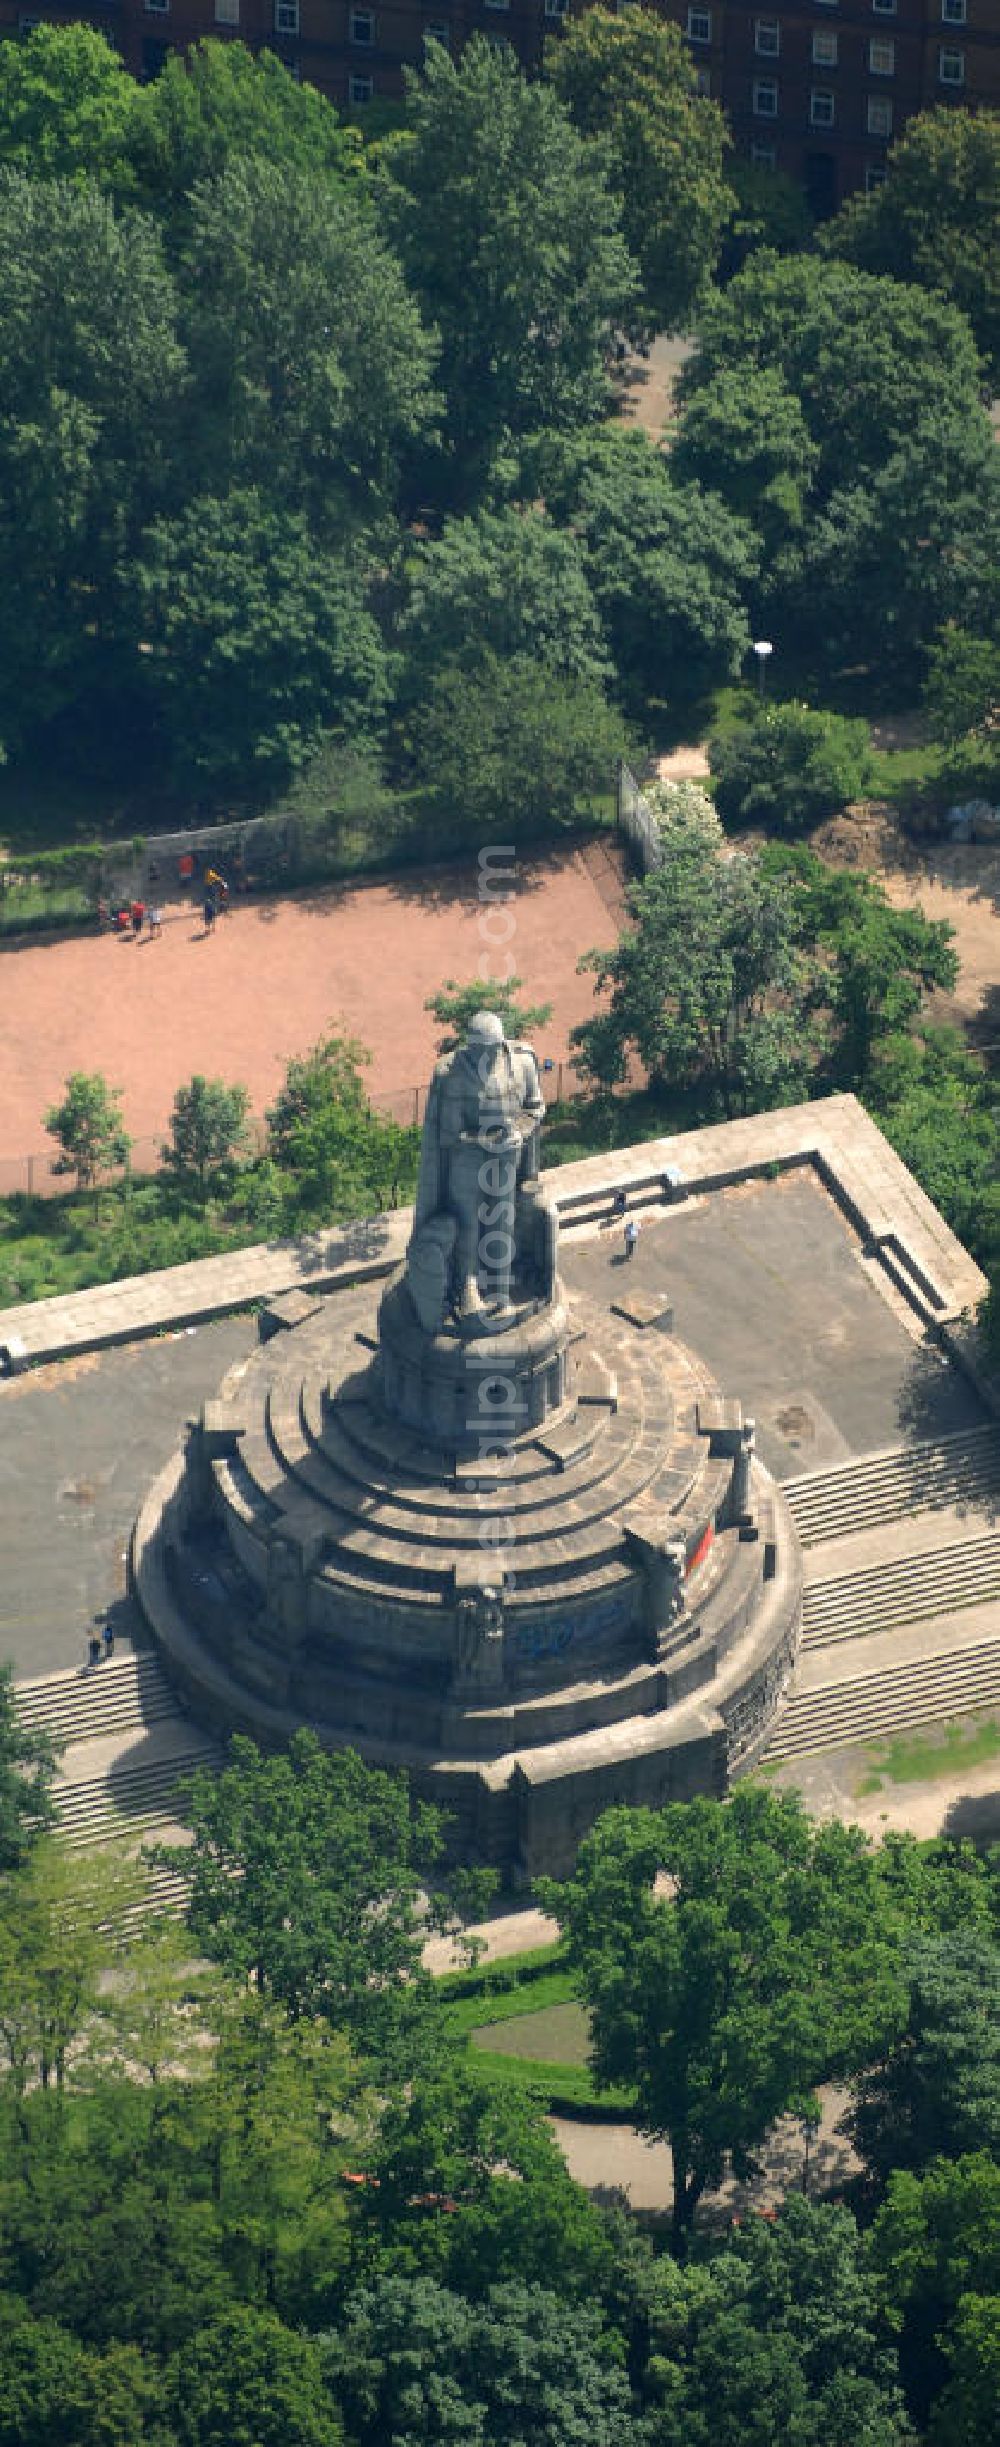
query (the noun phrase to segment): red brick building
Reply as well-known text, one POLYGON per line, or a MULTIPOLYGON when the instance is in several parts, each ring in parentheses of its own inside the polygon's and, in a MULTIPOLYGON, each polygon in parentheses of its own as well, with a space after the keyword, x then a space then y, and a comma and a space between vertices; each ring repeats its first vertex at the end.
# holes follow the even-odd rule
MULTIPOLYGON (((760 0, 658 0, 686 33, 703 86, 725 109, 738 151, 764 164, 779 166, 804 184, 816 210, 829 212, 844 195, 881 179, 888 148, 913 114, 942 103, 1000 108, 1000 0, 760 0)), ((296 75, 314 84, 341 108, 399 95, 404 63, 419 63, 425 38, 432 34, 457 51, 475 30, 509 42, 527 67, 537 66, 544 38, 558 29, 569 0, 85 0, 85 5, 0 0, 0 32, 26 31, 39 21, 89 20, 115 43, 133 74, 154 76, 168 51, 208 35, 273 49, 296 75)))

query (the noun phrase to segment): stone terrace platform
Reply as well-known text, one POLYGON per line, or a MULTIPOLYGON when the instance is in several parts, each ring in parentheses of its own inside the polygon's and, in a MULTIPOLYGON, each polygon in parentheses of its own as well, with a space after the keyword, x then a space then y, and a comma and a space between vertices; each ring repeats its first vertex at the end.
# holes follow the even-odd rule
MULTIPOLYGON (((986 1291, 983 1275, 854 1096, 838 1096, 639 1145, 551 1171, 544 1179, 558 1205, 563 1239, 594 1229, 616 1188, 624 1187, 637 1211, 662 1209, 665 1178, 674 1173, 686 1199, 791 1169, 811 1169, 829 1189, 885 1281, 892 1282, 920 1321, 944 1329, 955 1357, 974 1367, 974 1348, 961 1323, 986 1291)), ((402 1261, 410 1229, 409 1209, 294 1241, 267 1244, 87 1291, 0 1311, 0 1372, 146 1337, 241 1310, 295 1290, 327 1291, 380 1277, 402 1261)))

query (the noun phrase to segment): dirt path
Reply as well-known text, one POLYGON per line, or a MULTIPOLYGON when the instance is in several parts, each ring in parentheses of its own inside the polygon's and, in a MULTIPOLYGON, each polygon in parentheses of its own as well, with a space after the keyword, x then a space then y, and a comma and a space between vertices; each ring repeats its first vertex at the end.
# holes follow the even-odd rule
POLYGON ((621 871, 614 848, 597 839, 542 859, 518 858, 510 900, 481 899, 475 863, 233 908, 206 936, 199 908, 170 907, 158 940, 87 937, 0 953, 0 1193, 24 1185, 16 1161, 39 1150, 42 1174, 49 1158, 42 1119, 72 1069, 100 1071, 124 1090, 124 1114, 141 1162, 165 1131, 176 1086, 198 1071, 247 1084, 258 1115, 275 1095, 289 1056, 303 1053, 332 1025, 358 1037, 371 1050, 370 1086, 403 1120, 412 1117, 414 1086, 429 1078, 438 1032, 423 1003, 447 978, 488 980, 517 971, 530 1001, 552 1002, 553 1020, 538 1036, 539 1052, 557 1064, 568 1059, 570 1030, 593 1009, 592 980, 577 975, 577 960, 589 947, 613 942, 621 920, 621 871))

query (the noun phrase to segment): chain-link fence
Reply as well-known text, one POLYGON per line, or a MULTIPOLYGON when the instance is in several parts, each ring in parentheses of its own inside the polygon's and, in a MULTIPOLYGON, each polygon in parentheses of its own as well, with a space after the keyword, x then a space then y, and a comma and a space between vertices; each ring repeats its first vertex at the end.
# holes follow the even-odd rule
MULTIPOLYGON (((0 1156, 0 1199, 21 1195, 49 1197, 63 1195, 73 1186, 73 1176, 52 1172, 58 1152, 55 1142, 24 1155, 0 1156)), ((420 1127, 425 1113, 428 1089, 426 1081, 412 1086, 373 1091, 368 1099, 372 1112, 405 1127, 420 1127)), ((102 1177, 111 1187, 123 1180, 126 1169, 136 1179, 156 1172, 163 1166, 165 1133, 140 1135, 132 1140, 127 1167, 112 1168, 102 1177)), ((540 1064, 542 1091, 548 1107, 578 1093, 579 1083, 572 1063, 543 1058, 540 1064)), ((254 1117, 247 1123, 248 1151, 253 1157, 264 1153, 267 1137, 266 1123, 254 1117)))

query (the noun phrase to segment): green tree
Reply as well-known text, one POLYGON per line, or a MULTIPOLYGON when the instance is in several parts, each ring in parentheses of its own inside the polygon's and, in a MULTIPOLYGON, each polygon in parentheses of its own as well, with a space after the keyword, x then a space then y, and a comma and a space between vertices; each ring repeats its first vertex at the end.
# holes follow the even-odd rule
POLYGON ((206 1197, 212 1177, 224 1172, 247 1147, 249 1092, 241 1083, 228 1086, 222 1081, 197 1074, 176 1090, 170 1124, 170 1136, 162 1151, 163 1159, 182 1180, 194 1180, 202 1198, 206 1197))
POLYGON ((1000 641, 996 636, 978 636, 952 622, 944 628, 929 650, 923 704, 935 737, 953 745, 969 735, 991 742, 1000 722, 1000 641))
POLYGON ((584 806, 608 795, 615 766, 626 745, 623 723, 595 682, 571 679, 524 655, 500 663, 486 656, 476 674, 453 668, 441 670, 413 730, 417 774, 453 825, 457 817, 475 839, 504 829, 515 837, 531 837, 548 825, 573 822, 584 806))
POLYGON ((303 515, 273 508, 255 491, 193 501, 176 520, 157 522, 147 531, 137 572, 147 685, 168 737, 177 779, 267 796, 305 763, 329 731, 352 737, 369 732, 381 718, 387 691, 386 661, 378 628, 365 605, 362 580, 350 561, 314 543, 303 515))
POLYGON ((575 2447, 635 2447, 627 2379, 593 2309, 570 2306, 548 2291, 515 2283, 494 2287, 485 2306, 475 2307, 429 2279, 386 2278, 352 2297, 341 2333, 323 2340, 331 2387, 339 2395, 349 2433, 359 2447, 445 2447, 480 2447, 575 2447))
POLYGON ((570 521, 584 548, 584 565, 624 690, 638 703, 650 698, 688 701, 736 673, 751 643, 745 604, 758 568, 759 553, 751 529, 714 494, 695 482, 677 483, 672 464, 642 432, 611 429, 566 445, 543 445, 540 455, 542 478, 554 510, 570 521))
POLYGON ((277 2002, 294 2018, 318 2014, 366 2048, 386 2046, 423 1997, 421 1877, 441 1854, 440 1814, 428 1806, 412 1807, 405 1780, 367 1767, 352 1750, 331 1755, 304 1729, 281 1756, 264 1759, 253 1743, 237 1737, 221 1776, 196 1775, 190 1797, 193 1846, 178 1856, 192 1877, 189 1921, 194 1937, 233 1977, 252 1978, 260 1994, 277 2002))
POLYGON ((757 466, 768 492, 767 515, 777 550, 763 572, 754 612, 818 662, 869 659, 906 665, 947 619, 993 600, 1000 499, 1000 477, 980 390, 980 368, 968 324, 953 307, 913 286, 873 277, 840 263, 761 254, 704 311, 694 353, 681 378, 680 462, 686 473, 705 476, 733 509, 746 509, 748 480, 757 466), (779 441, 762 452, 748 437, 748 413, 762 374, 770 377, 779 441))
POLYGON ((237 2306, 189 2338, 167 2371, 165 2391, 177 2447, 250 2447, 340 2447, 341 2425, 323 2377, 320 2349, 312 2339, 294 2331, 268 2310, 237 2306))
MULTIPOLYGON (((935 2447, 963 2447, 970 2434, 960 2395, 963 2359, 973 2400, 981 2384, 988 2343, 973 2305, 1000 2297, 1000 2170, 985 2149, 951 2162, 939 2159, 921 2177, 904 2170, 890 2174, 887 2196, 872 2229, 872 2264, 878 2294, 899 2337, 900 2363, 910 2409, 921 2428, 929 2420, 935 2447), (949 2392, 955 2428, 946 2421, 949 2397, 942 2397, 951 2355, 957 2348, 954 2393, 949 2392)), ((981 2447, 997 2433, 986 2431, 981 2447)))
POLYGON ((767 248, 779 254, 800 252, 811 246, 816 228, 803 187, 791 174, 753 162, 748 157, 730 154, 724 167, 735 202, 733 217, 724 236, 717 275, 722 286, 732 278, 754 250, 767 248))
POLYGON ((166 501, 175 478, 177 434, 182 425, 186 369, 176 330, 176 299, 153 224, 130 212, 120 216, 91 183, 31 179, 0 172, 0 364, 3 368, 4 415, 0 429, 0 730, 12 750, 70 707, 99 734, 109 695, 114 695, 114 728, 120 734, 128 711, 128 568, 141 527, 166 501))
POLYGON ((661 824, 661 865, 627 895, 631 921, 613 950, 589 952, 579 965, 594 972, 596 993, 610 993, 607 1007, 574 1031, 587 1073, 606 1086, 627 1077, 633 1048, 651 1081, 672 1088, 693 1088, 730 1114, 792 1100, 807 1088, 812 1050, 806 1018, 812 971, 799 952, 801 929, 795 887, 786 878, 768 876, 760 860, 745 854, 724 859, 697 811, 686 806, 661 824))
POLYGON ((751 2217, 707 2263, 682 2269, 666 2255, 657 2262, 650 2292, 650 2352, 643 2391, 652 2402, 647 2434, 651 2447, 770 2447, 779 2438, 791 2447, 838 2447, 850 2437, 865 2441, 865 2447, 908 2447, 912 2437, 896 2384, 895 2357, 883 2332, 855 2222, 842 2206, 815 2206, 792 2193, 774 2223, 751 2217))
POLYGON ((759 824, 788 834, 803 831, 862 797, 871 785, 874 767, 868 728, 864 722, 794 703, 766 704, 710 742, 709 756, 720 814, 732 825, 759 824))
POLYGON ((505 981, 478 979, 464 986, 449 978, 437 993, 425 1001, 424 1008, 432 1013, 445 1032, 438 1045, 439 1054, 447 1054, 463 1043, 472 1017, 486 1006, 502 1018, 506 1035, 512 1038, 529 1038, 547 1026, 552 1014, 552 1004, 528 1005, 518 1000, 523 980, 513 973, 505 981))
POLYGON ((371 1110, 360 1069, 368 1057, 356 1042, 331 1033, 305 1056, 292 1059, 275 1103, 267 1112, 270 1151, 288 1179, 292 1209, 301 1218, 348 1218, 398 1203, 400 1193, 416 1179, 416 1133, 371 1110))
POLYGON ((52 2319, 36 2317, 14 2298, 0 2300, 0 2447, 145 2447, 158 2436, 158 2416, 164 2411, 158 2372, 134 2348, 115 2346, 102 2355, 86 2350, 70 2332, 52 2319))
POLYGON ((987 2296, 969 2293, 960 2302, 948 2348, 949 2377, 938 2399, 930 2432, 932 2447, 996 2447, 1000 2437, 1000 2293, 987 2296))
POLYGON ((980 2147, 1000 2161, 1000 1948, 988 1938, 963 1930, 919 1940, 911 1950, 908 1968, 910 1995, 906 2021, 883 2060, 863 2072, 856 2086, 851 2132, 869 2171, 883 2184, 895 2168, 922 2172, 935 2157, 957 2158, 980 2147))
POLYGON ((0 1888, 0 2040, 14 2088, 21 2092, 29 2083, 61 2089, 66 2078, 69 2051, 96 2008, 102 1972, 121 1945, 125 1913, 143 1898, 145 1880, 136 1865, 108 1855, 72 1853, 51 1841, 35 1844, 18 1873, 0 1888))
POLYGON ((634 313, 637 284, 598 150, 583 141, 551 88, 525 80, 512 54, 475 35, 456 64, 439 44, 428 42, 423 74, 407 73, 406 133, 384 152, 379 202, 382 219, 415 295, 440 337, 440 377, 447 404, 442 480, 451 500, 474 501, 506 439, 599 416, 609 395, 605 361, 612 334, 634 313))
POLYGON ((440 538, 421 546, 414 561, 399 638, 405 659, 405 693, 410 700, 423 698, 441 668, 462 669, 475 678, 486 655, 502 663, 514 657, 536 658, 564 677, 603 685, 612 669, 577 539, 534 509, 509 508, 446 521, 440 538))
POLYGON ((394 258, 360 196, 337 190, 318 172, 258 158, 234 161, 191 195, 190 229, 181 258, 182 325, 195 385, 196 411, 190 442, 196 489, 210 493, 255 486, 276 511, 307 510, 316 535, 342 547, 347 532, 391 506, 402 461, 431 428, 436 402, 431 389, 432 345, 394 258))
POLYGON ((887 180, 869 197, 852 197, 822 234, 827 251, 869 272, 920 285, 952 303, 967 316, 995 383, 1000 372, 1000 112, 981 109, 966 112, 944 107, 913 117, 889 155, 887 180))
POLYGON ((813 1000, 830 1011, 838 1039, 834 1064, 844 1084, 862 1089, 869 1078, 876 1048, 916 1019, 925 994, 935 987, 953 991, 958 972, 952 930, 946 921, 929 921, 920 909, 894 910, 876 877, 829 868, 807 851, 766 853, 765 863, 770 874, 794 872, 799 882, 798 916, 803 938, 817 948, 820 966, 813 988, 813 1000))
POLYGON ((573 20, 546 47, 546 71, 582 135, 606 139, 611 163, 611 182, 620 200, 625 241, 640 269, 648 307, 658 329, 685 330, 716 265, 723 231, 732 213, 734 200, 724 174, 725 120, 717 104, 699 95, 695 70, 680 29, 644 7, 631 7, 620 17, 604 7, 592 7, 573 20))
POLYGON ((127 185, 126 153, 140 92, 115 49, 93 28, 85 24, 50 25, 42 23, 21 38, 0 43, 0 163, 32 179, 92 179, 102 187, 127 185))
POLYGON ((432 2276, 469 2298, 485 2302, 493 2285, 511 2280, 544 2287, 569 2301, 592 2303, 609 2295, 615 2268, 615 2243, 601 2214, 571 2177, 539 2105, 479 2076, 468 2057, 433 2044, 402 2095, 385 2101, 370 2159, 371 2181, 358 2196, 369 2228, 378 2241, 379 2266, 387 2274, 432 2276))
POLYGON ((923 1023, 907 1033, 882 1035, 873 1047, 865 1084, 865 1101, 894 1147, 955 1231, 981 1263, 988 1263, 998 1236, 997 1149, 1000 1099, 995 1080, 958 1030, 923 1023))
POLYGON ((9 1663, 0 1667, 0 1877, 21 1867, 38 1835, 44 1834, 53 1824, 54 1810, 51 1789, 57 1756, 49 1737, 21 1726, 9 1663))
POLYGON ((77 1072, 67 1077, 64 1101, 46 1111, 43 1122, 48 1133, 56 1139, 61 1152, 52 1165, 53 1174, 75 1173, 78 1191, 94 1190, 95 1216, 99 1213, 100 1177, 110 1169, 126 1165, 132 1143, 121 1119, 120 1104, 123 1091, 111 1088, 102 1075, 77 1072))
POLYGON ((671 468, 676 480, 717 486, 731 512, 754 530, 763 548, 765 569, 772 573, 780 555, 788 555, 794 569, 805 527, 821 451, 801 401, 776 365, 755 363, 742 356, 737 362, 718 365, 690 396, 671 456, 671 468))
POLYGON ((331 190, 356 181, 361 171, 362 152, 356 130, 341 127, 333 107, 311 84, 301 83, 271 51, 252 53, 242 42, 210 40, 196 42, 184 55, 171 50, 159 75, 137 92, 129 132, 129 162, 141 199, 149 209, 177 218, 198 182, 219 177, 235 160, 250 159, 321 177, 331 190))
POLYGON ((673 2158, 674 2236, 683 2246, 704 2191, 718 2185, 727 2166, 740 2178, 753 2172, 756 2152, 779 2115, 809 2110, 817 2082, 860 2062, 883 2029, 894 2027, 901 2001, 894 1918, 886 1908, 871 1850, 858 1830, 809 1822, 797 1796, 741 1785, 726 1806, 702 1799, 653 1812, 611 1809, 583 1841, 573 1879, 541 1890, 565 1934, 570 1959, 592 2016, 593 2065, 598 2082, 635 2084, 641 2129, 668 2138, 673 2158))

